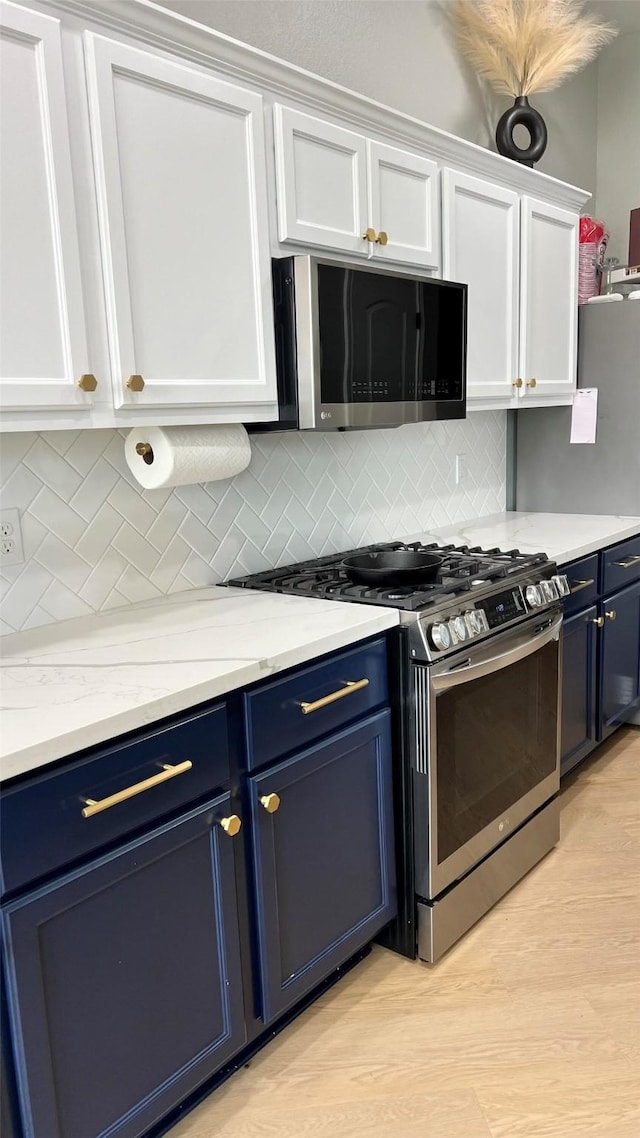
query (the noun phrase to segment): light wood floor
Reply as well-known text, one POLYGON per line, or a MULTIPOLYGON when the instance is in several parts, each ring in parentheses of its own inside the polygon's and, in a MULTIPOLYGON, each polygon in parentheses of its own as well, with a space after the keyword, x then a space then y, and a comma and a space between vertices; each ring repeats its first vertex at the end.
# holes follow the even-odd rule
POLYGON ((243 1069, 170 1132, 170 1138, 640 1138, 640 729, 624 728, 573 776, 562 793, 562 844, 538 866, 435 967, 409 961, 378 948, 243 1069))

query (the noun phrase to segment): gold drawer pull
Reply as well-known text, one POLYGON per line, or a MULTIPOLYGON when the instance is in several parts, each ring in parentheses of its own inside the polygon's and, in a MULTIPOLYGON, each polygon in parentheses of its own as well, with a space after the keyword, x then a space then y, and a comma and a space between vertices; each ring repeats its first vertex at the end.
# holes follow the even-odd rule
POLYGON ((380 244, 382 246, 386 246, 388 243, 388 234, 384 231, 380 231, 375 239, 376 243, 380 244))
POLYGON ((280 796, 276 793, 269 793, 271 794, 264 795, 260 797, 260 802, 266 811, 271 814, 276 812, 279 808, 281 803, 280 796))
POLYGON ((143 376, 139 374, 131 374, 126 381, 126 387, 130 390, 137 393, 142 392, 145 386, 145 382, 143 376))
POLYGON ((313 702, 307 702, 303 701, 299 702, 299 706, 303 714, 307 715, 323 708, 350 694, 357 692, 367 686, 370 682, 368 678, 364 678, 358 681, 345 681, 344 687, 332 693, 313 702))
POLYGON ((536 378, 532 378, 526 382, 526 386, 532 389, 533 389, 537 386, 537 382, 536 378))
POLYGON ((617 615, 616 610, 608 610, 610 611, 605 611, 605 618, 609 620, 614 621, 615 620, 617 615))
POLYGON ((80 389, 85 392, 94 392, 97 387, 97 381, 94 375, 90 373, 86 373, 81 375, 77 382, 80 389))
POLYGON ((594 623, 597 627, 602 628, 605 623, 604 617, 600 616, 595 618, 588 618, 590 623, 594 623))
POLYGON ((523 386, 523 382, 522 378, 517 378, 516 380, 512 381, 512 386, 520 390, 523 386))
POLYGON ((587 579, 583 580, 576 580, 571 582, 572 586, 570 590, 571 594, 576 593, 589 586, 595 583, 595 579, 587 579))
POLYGON ((377 238, 376 231, 371 226, 363 233, 362 238, 371 242, 376 242, 377 238))
POLYGON ((220 819, 220 825, 224 832, 233 837, 240 831, 242 824, 241 819, 236 814, 220 819))
POLYGON ((616 567, 628 568, 640 563, 640 555, 632 555, 631 557, 625 560, 621 561, 613 562, 616 567))
POLYGON ((192 769, 193 763, 189 759, 174 766, 163 764, 163 768, 159 773, 137 783, 101 800, 85 799, 86 804, 82 811, 82 817, 87 818, 104 811, 175 777, 192 769))

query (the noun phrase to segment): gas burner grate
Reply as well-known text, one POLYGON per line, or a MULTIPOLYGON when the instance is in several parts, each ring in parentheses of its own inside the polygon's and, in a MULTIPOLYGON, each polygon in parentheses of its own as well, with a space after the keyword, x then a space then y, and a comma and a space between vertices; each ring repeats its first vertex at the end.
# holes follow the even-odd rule
POLYGON ((498 549, 483 550, 479 547, 397 542, 376 544, 227 581, 227 585, 275 592, 381 605, 411 611, 418 611, 470 590, 478 585, 496 581, 527 568, 531 568, 548 560, 546 554, 522 554, 516 549, 505 552, 498 549), (404 549, 436 553, 444 558, 435 581, 415 586, 389 586, 373 587, 354 583, 349 580, 342 564, 345 558, 364 553, 391 551, 404 549))

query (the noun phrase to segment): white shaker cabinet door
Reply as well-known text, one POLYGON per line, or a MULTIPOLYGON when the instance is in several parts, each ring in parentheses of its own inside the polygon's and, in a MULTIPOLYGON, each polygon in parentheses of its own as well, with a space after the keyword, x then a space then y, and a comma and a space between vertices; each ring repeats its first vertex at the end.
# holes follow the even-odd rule
POLYGON ((59 20, 4 2, 0 6, 0 227, 2 246, 0 256, 0 392, 5 409, 82 409, 90 405, 93 397, 79 388, 78 381, 89 369, 64 82, 59 20))
POLYGON ((85 32, 85 46, 115 405, 140 407, 275 404, 276 391, 262 97, 179 63, 85 32))
POLYGON ((375 260, 401 262, 435 270, 440 267, 440 220, 437 164, 430 159, 372 141, 368 141, 369 201, 369 221, 379 238, 371 245, 375 260), (381 233, 386 236, 386 244, 381 243, 379 239, 381 233))
POLYGON ((370 243, 364 235, 367 228, 366 143, 362 136, 333 124, 277 104, 274 108, 274 119, 279 237, 282 242, 293 242, 369 256, 370 243))
POLYGON ((468 284, 468 331, 467 396, 471 407, 474 399, 501 399, 504 406, 512 401, 518 376, 519 202, 518 193, 475 177, 447 169, 443 173, 443 275, 445 279, 468 284))
POLYGON ((570 394, 575 391, 577 380, 577 346, 578 215, 525 196, 522 200, 521 243, 522 277, 520 347, 520 373, 524 381, 519 395, 533 406, 536 398, 570 394))

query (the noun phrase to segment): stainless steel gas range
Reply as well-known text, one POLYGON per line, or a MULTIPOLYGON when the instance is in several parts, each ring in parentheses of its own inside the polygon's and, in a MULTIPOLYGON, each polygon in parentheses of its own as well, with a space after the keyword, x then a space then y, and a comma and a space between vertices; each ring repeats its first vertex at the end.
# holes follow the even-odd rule
POLYGON ((402 900, 399 922, 388 933, 386 943, 408 955, 434 962, 559 841, 559 823, 556 795, 559 788, 560 671, 562 599, 569 591, 567 580, 546 556, 446 546, 392 543, 303 563, 227 582, 238 586, 399 608, 400 627, 392 644, 392 679, 396 721, 395 739, 397 850, 402 900), (409 585, 390 582, 381 587, 352 582, 344 562, 364 553, 384 554, 406 549, 438 555, 442 560, 433 581, 409 585))

